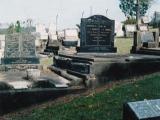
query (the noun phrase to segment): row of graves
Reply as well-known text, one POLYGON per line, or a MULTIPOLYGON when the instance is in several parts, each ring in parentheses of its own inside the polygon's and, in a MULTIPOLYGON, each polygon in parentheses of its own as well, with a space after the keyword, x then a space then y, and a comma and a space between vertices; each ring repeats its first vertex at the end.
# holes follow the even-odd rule
MULTIPOLYGON (((7 80, 4 84, 8 82, 10 86, 11 85, 16 82, 16 84, 20 85, 24 79, 27 83, 27 87, 15 89, 8 85, 9 90, 0 90, 0 114, 11 111, 20 107, 28 106, 28 105, 40 102, 66 94, 71 93, 76 93, 91 87, 95 87, 103 85, 111 81, 125 78, 138 75, 141 75, 157 71, 160 69, 159 42, 158 36, 160 31, 156 30, 151 30, 147 29, 145 22, 134 34, 134 43, 130 55, 117 55, 117 49, 114 44, 115 29, 115 21, 101 15, 95 15, 88 18, 82 18, 80 28, 80 46, 76 48, 76 53, 62 51, 55 55, 53 59, 53 65, 49 66, 50 70, 54 71, 53 73, 45 72, 42 77, 39 72, 41 71, 40 58, 41 57, 37 56, 35 45, 35 36, 30 33, 18 33, 7 35, 6 34, 5 43, 4 57, 1 61, 2 64, 0 66, 1 70, 5 77, 12 79, 17 79, 12 81, 7 80), (27 73, 27 79, 25 76, 17 81, 18 77, 25 73, 27 73), (29 79, 35 77, 35 80, 29 79), (58 89, 56 85, 60 86, 58 89)), ((138 104, 130 103, 124 104, 124 119, 127 119, 133 117, 133 120, 135 120, 134 116, 137 108, 133 106, 138 104)), ((49 42, 47 47, 51 47, 55 43, 49 42)), ((145 102, 148 103, 149 101, 145 102)), ((142 107, 143 110, 143 104, 142 107)))
POLYGON ((37 104, 45 101, 50 99, 54 99, 60 96, 71 93, 76 93, 82 90, 84 90, 84 88, 76 88, 68 87, 69 81, 63 78, 58 76, 53 73, 48 71, 49 70, 44 71, 43 67, 44 66, 40 64, 40 59, 44 57, 39 54, 37 54, 35 44, 36 36, 30 32, 26 33, 19 33, 7 34, 5 37, 4 54, 2 58, 1 57, 0 72, 0 115, 13 111, 19 108, 25 107, 33 104, 37 104))
MULTIPOLYGON (((155 59, 153 55, 159 56, 160 55, 159 40, 159 28, 149 30, 151 29, 148 28, 148 24, 150 24, 146 21, 142 21, 142 24, 138 26, 138 31, 134 32, 134 40, 132 50, 131 48, 131 53, 136 54, 140 54, 145 55, 143 54, 152 55, 153 57, 153 59, 151 61, 151 63, 153 63, 155 59)), ((149 100, 139 101, 124 103, 123 112, 123 120, 159 120, 160 118, 160 99, 156 99, 158 100, 149 100)), ((159 60, 155 61, 157 62, 154 67, 157 67, 159 70, 159 60)), ((156 12, 155 15, 156 17, 156 12)))
MULTIPOLYGON (((124 78, 128 78, 132 76, 142 75, 160 70, 160 56, 159 39, 159 32, 157 29, 151 30, 148 29, 148 24, 143 22, 141 25, 137 26, 138 28, 136 32, 134 32, 134 37, 133 46, 131 50, 131 54, 127 55, 117 55, 117 49, 114 45, 114 35, 115 37, 114 29, 115 21, 109 19, 104 16, 99 15, 95 15, 88 18, 81 18, 80 43, 80 47, 77 47, 77 53, 72 54, 66 53, 60 53, 54 57, 54 64, 49 68, 54 71, 61 76, 71 80, 73 85, 82 84, 86 87, 95 87, 103 85, 113 80, 119 80, 124 78)), ((160 117, 159 113, 160 109, 160 101, 158 100, 144 100, 146 101, 130 102, 124 104, 123 113, 123 120, 158 120, 160 117)))
POLYGON ((157 29, 153 30, 149 30, 146 23, 141 24, 138 29, 134 34, 134 39, 133 46, 131 50, 132 54, 126 55, 119 55, 116 53, 118 49, 114 47, 114 35, 115 37, 114 29, 115 21, 109 19, 104 16, 99 15, 95 15, 88 18, 81 18, 80 41, 80 47, 77 47, 77 53, 68 53, 62 52, 54 57, 54 64, 50 68, 64 77, 69 76, 73 77, 78 77, 78 82, 83 83, 87 86, 94 84, 97 86, 106 83, 111 80, 116 80, 137 75, 147 74, 151 72, 158 71, 160 67, 160 56, 157 56, 160 54, 159 43, 159 32, 157 29), (64 75, 61 73, 65 73, 64 75))

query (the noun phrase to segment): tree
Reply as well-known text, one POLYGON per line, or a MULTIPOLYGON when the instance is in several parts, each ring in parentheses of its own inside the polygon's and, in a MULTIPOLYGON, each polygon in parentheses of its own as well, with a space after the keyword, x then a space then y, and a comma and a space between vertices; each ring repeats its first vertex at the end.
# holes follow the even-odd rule
POLYGON ((15 27, 13 23, 11 23, 8 28, 7 31, 8 34, 13 34, 15 31, 15 27))
POLYGON ((22 28, 21 27, 20 21, 17 20, 17 22, 15 24, 11 23, 8 28, 7 31, 8 34, 19 33, 20 33, 22 28))
POLYGON ((21 28, 20 21, 17 21, 15 27, 17 33, 21 32, 21 28))
MULTIPOLYGON (((138 0, 120 0, 120 5, 119 6, 122 11, 125 15, 127 17, 131 18, 135 18, 136 17, 137 5, 136 1, 138 0)), ((154 0, 140 0, 140 16, 144 16, 152 3, 154 0)))

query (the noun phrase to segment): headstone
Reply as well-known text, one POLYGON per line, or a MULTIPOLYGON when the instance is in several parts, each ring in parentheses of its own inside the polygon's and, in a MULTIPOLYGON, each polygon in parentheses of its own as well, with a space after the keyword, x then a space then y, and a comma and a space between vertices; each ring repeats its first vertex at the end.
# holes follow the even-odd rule
POLYGON ((64 29, 64 38, 62 42, 62 45, 66 47, 76 47, 79 39, 78 34, 79 33, 77 28, 66 28, 68 29, 64 29))
POLYGON ((123 114, 123 120, 160 120, 160 99, 158 100, 154 100, 146 101, 148 100, 136 102, 131 102, 124 105, 123 114))
POLYGON ((140 31, 148 31, 148 26, 146 25, 140 25, 139 28, 140 31))
POLYGON ((80 42, 80 47, 78 48, 78 52, 104 52, 102 53, 109 52, 116 52, 117 49, 114 47, 114 43, 115 27, 115 21, 113 20, 111 20, 104 16, 100 15, 95 15, 88 18, 83 18, 81 19, 80 42))
POLYGON ((154 42, 154 37, 152 32, 143 32, 142 31, 141 36, 142 43, 154 42))
POLYGON ((124 33, 122 29, 123 25, 121 22, 117 22, 116 21, 115 26, 116 37, 123 37, 124 35, 124 33))
POLYGON ((58 52, 60 44, 57 38, 57 35, 52 35, 54 34, 51 35, 49 34, 47 42, 46 47, 44 51, 46 53, 51 53, 58 54, 58 52))
POLYGON ((41 74, 40 70, 36 69, 28 69, 26 70, 27 76, 28 81, 29 79, 33 80, 37 80, 40 76, 40 72, 41 74))
POLYGON ((5 35, 0 35, 0 58, 3 58, 4 57, 4 53, 5 43, 5 35))
POLYGON ((138 29, 135 33, 134 31, 134 39, 133 46, 131 50, 131 53, 149 54, 154 55, 159 55, 159 30, 157 29, 149 29, 147 22, 146 24, 147 20, 142 20, 142 22, 139 26, 138 24, 138 29))
POLYGON ((136 30, 137 29, 135 24, 129 24, 125 25, 126 38, 127 37, 133 37, 134 33, 136 30))
POLYGON ((136 31, 136 25, 132 24, 134 25, 127 25, 125 26, 126 32, 132 32, 132 33, 136 31))
POLYGON ((39 60, 36 55, 35 40, 35 39, 34 35, 29 34, 25 34, 15 33, 16 34, 12 34, 6 35, 5 46, 4 59, 2 59, 2 63, 5 64, 39 64, 39 60))

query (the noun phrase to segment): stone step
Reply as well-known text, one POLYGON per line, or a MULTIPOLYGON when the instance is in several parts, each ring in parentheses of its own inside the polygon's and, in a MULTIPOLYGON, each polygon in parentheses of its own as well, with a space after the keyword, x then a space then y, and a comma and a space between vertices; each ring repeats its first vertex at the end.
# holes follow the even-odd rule
POLYGON ((59 68, 52 66, 50 66, 49 69, 53 71, 62 77, 70 81, 71 81, 70 85, 81 85, 83 83, 83 79, 79 77, 77 77, 66 72, 68 71, 64 70, 63 70, 59 68))

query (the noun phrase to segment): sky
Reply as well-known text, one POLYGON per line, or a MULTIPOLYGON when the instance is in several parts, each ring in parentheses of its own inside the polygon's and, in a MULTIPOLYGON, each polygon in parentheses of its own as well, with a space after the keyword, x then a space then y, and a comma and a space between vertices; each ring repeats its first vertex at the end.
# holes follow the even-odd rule
MULTIPOLYGON (((119 8, 119 0, 0 0, 0 23, 13 22, 17 20, 25 20, 29 18, 33 19, 34 23, 43 23, 47 25, 50 23, 56 23, 56 16, 58 15, 57 19, 58 21, 58 26, 60 29, 65 28, 71 27, 75 27, 75 25, 80 23, 80 20, 83 13, 83 17, 89 17, 90 15, 97 14, 105 15, 105 16, 118 22, 125 20, 125 16, 124 15, 119 8)), ((156 1, 148 11, 147 15, 151 16, 152 15, 154 11, 160 11, 160 0, 154 0, 156 1)))

